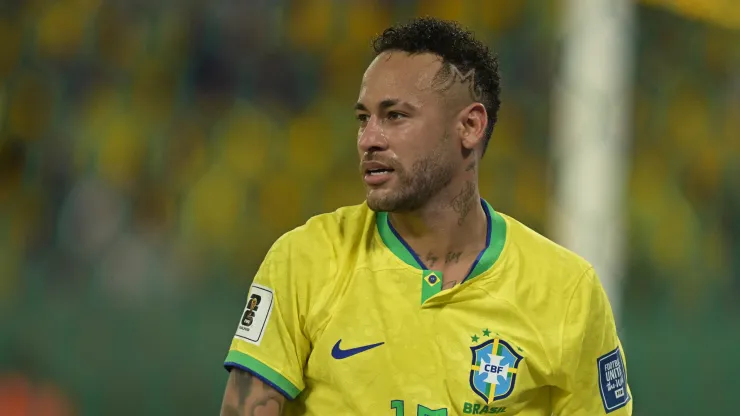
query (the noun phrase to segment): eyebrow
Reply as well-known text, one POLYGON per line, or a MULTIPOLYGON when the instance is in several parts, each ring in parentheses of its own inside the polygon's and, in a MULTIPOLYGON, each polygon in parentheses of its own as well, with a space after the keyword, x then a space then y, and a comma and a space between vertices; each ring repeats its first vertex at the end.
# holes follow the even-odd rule
MULTIPOLYGON (((416 107, 410 104, 411 103, 404 102, 398 99, 387 99, 382 101, 381 101, 378 107, 382 110, 385 110, 391 107, 398 105, 404 105, 408 107, 414 108, 416 107)), ((359 102, 355 104, 354 109, 357 111, 369 111, 366 106, 362 103, 359 102)))

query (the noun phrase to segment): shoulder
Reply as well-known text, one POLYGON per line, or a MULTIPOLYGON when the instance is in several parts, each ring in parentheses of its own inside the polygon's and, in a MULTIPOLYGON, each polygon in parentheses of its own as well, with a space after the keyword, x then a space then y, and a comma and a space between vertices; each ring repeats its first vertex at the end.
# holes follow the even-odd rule
POLYGON ((501 258, 504 262, 506 274, 506 295, 538 330, 540 341, 552 366, 557 364, 562 351, 564 333, 568 336, 583 333, 589 314, 603 315, 606 309, 593 301, 602 299, 593 297, 602 291, 600 282, 594 271, 593 267, 586 259, 537 232, 511 217, 501 214, 507 224, 507 241, 501 258))
POLYGON ((367 231, 375 215, 364 204, 340 208, 334 212, 317 215, 311 218, 304 224, 284 234, 275 242, 265 258, 263 265, 269 271, 271 284, 283 289, 283 293, 295 300, 296 305, 307 316, 306 327, 308 332, 314 334, 322 328, 332 314, 337 286, 346 274, 342 271, 350 267, 359 247, 369 233, 367 231))
POLYGON ((367 236, 374 219, 374 213, 364 204, 342 207, 332 212, 320 214, 312 217, 302 225, 287 232, 277 239, 268 253, 268 257, 279 257, 285 261, 299 260, 304 261, 312 259, 316 262, 324 263, 329 260, 335 260, 345 256, 367 236))
POLYGON ((537 232, 515 219, 505 214, 500 214, 506 222, 508 230, 507 234, 506 253, 509 261, 526 271, 526 275, 537 277, 533 283, 551 288, 557 291, 572 292, 582 280, 593 273, 593 267, 586 259, 537 232))

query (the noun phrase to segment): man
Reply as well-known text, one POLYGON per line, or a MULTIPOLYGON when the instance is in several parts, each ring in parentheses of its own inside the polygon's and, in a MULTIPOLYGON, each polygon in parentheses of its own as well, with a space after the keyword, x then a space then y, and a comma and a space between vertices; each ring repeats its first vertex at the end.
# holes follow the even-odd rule
POLYGON ((499 212, 480 198, 477 183, 478 167, 494 127, 500 102, 498 64, 487 48, 455 24, 425 17, 387 30, 373 42, 376 56, 364 75, 356 107, 359 157, 367 194, 366 203, 316 217, 280 238, 272 247, 256 275, 225 364, 230 371, 221 415, 386 415, 393 416, 481 414, 526 415, 630 415, 632 407, 623 354, 608 300, 593 269, 587 262, 499 212))

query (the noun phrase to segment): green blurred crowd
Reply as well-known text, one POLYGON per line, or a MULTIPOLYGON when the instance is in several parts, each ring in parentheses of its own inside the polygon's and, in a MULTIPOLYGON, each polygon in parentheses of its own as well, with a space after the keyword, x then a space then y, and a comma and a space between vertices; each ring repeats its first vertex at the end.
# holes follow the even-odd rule
MULTIPOLYGON (((353 106, 362 72, 372 57, 368 40, 389 24, 418 14, 456 19, 472 29, 498 52, 503 76, 503 108, 481 171, 481 192, 495 207, 547 235, 550 193, 551 91, 558 67, 560 2, 555 0, 450 2, 445 0, 189 0, 27 0, 0 3, 0 415, 214 414, 226 376, 221 364, 252 274, 276 237, 314 215, 364 200, 358 171, 353 106), (42 413, 32 413, 33 403, 46 403, 42 413)), ((740 31, 682 18, 664 9, 638 7, 629 175, 624 211, 628 226, 628 271, 624 282, 625 344, 633 375, 664 374, 652 382, 631 381, 639 409, 642 395, 695 391, 705 378, 714 381, 727 364, 708 365, 691 381, 657 386, 676 362, 661 362, 673 341, 687 343, 686 350, 710 355, 717 342, 730 352, 739 336, 740 281, 740 31), (698 315, 718 325, 709 330, 698 315)), ((692 405, 689 396, 671 414, 692 405)), ((648 409, 661 409, 661 403, 647 401, 648 409)), ((722 396, 719 406, 737 399, 722 396)))

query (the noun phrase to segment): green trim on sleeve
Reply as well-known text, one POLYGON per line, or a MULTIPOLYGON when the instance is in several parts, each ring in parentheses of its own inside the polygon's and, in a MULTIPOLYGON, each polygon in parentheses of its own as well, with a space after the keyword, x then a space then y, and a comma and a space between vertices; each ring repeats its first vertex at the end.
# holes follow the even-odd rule
POLYGON ((241 367, 252 372, 257 376, 278 390, 289 398, 294 400, 302 391, 281 374, 251 356, 235 350, 230 350, 224 362, 226 367, 241 367))

